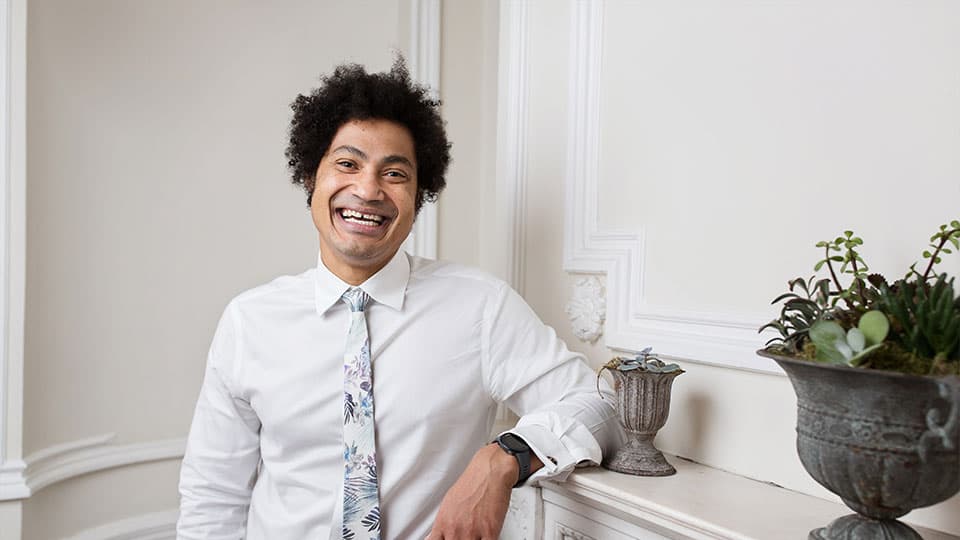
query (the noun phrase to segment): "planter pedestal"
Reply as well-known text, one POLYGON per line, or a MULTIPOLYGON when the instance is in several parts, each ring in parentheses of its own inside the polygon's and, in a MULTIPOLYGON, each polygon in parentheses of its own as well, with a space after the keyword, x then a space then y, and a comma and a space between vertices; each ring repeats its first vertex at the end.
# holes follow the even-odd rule
POLYGON ((827 526, 811 531, 808 540, 850 539, 862 540, 885 539, 923 540, 921 536, 909 526, 895 519, 877 520, 865 517, 858 514, 851 514, 836 519, 827 526))
POLYGON ((834 366, 799 360, 760 350, 761 355, 774 359, 787 372, 797 396, 797 450, 803 466, 816 481, 841 498, 856 514, 842 517, 810 533, 810 540, 859 540, 863 539, 916 540, 922 538, 907 525, 895 519, 914 509, 949 499, 960 487, 960 378, 916 376, 884 371, 834 366))

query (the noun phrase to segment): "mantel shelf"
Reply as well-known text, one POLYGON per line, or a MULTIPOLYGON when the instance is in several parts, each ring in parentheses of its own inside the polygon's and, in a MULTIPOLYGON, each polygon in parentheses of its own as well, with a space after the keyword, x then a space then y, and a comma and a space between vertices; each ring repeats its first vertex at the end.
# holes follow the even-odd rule
MULTIPOLYGON (((671 538, 761 540, 784 538, 806 538, 809 531, 851 511, 841 504, 803 494, 675 457, 668 457, 678 471, 677 475, 668 477, 637 477, 594 468, 576 470, 564 483, 543 482, 542 496, 545 504, 556 503, 576 512, 581 510, 569 507, 572 500, 590 512, 598 511, 671 538)), ((960 537, 920 527, 914 527, 927 540, 956 540, 960 537)))

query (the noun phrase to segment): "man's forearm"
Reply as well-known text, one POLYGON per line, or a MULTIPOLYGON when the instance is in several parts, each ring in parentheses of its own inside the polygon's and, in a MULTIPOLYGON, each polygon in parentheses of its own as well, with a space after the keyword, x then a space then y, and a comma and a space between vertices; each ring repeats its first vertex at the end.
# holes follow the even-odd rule
MULTIPOLYGON (((519 478, 520 468, 517 459, 500 448, 497 443, 491 443, 479 449, 465 470, 443 499, 434 524, 427 540, 438 540, 448 538, 497 538, 503 525, 513 487, 519 478)), ((544 466, 539 459, 532 455, 531 470, 536 470, 544 466)))

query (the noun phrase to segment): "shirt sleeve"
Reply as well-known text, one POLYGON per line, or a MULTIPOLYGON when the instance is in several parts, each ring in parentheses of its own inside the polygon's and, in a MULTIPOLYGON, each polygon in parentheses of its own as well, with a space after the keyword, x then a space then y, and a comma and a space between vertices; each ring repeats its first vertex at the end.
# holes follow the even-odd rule
POLYGON ((544 324, 520 296, 504 283, 485 312, 485 336, 486 376, 491 394, 520 417, 516 427, 508 431, 522 438, 545 465, 530 478, 527 484, 535 484, 544 479, 564 480, 577 465, 599 464, 604 454, 612 451, 622 442, 622 431, 616 419, 613 393, 606 381, 600 380, 599 391, 597 375, 590 369, 581 355, 571 352, 550 327, 544 324))
POLYGON ((235 539, 244 537, 250 498, 260 459, 259 446, 260 421, 248 402, 240 397, 232 388, 239 354, 239 324, 233 303, 226 310, 218 326, 209 352, 205 374, 189 435, 181 470, 179 488, 181 499, 177 533, 177 540, 235 539))

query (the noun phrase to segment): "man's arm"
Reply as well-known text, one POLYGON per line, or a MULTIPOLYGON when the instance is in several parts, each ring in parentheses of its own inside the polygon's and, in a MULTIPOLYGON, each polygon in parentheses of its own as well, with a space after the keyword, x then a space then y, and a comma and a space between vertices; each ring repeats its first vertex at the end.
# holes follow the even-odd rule
MULTIPOLYGON (((529 445, 534 456, 529 484, 547 478, 563 479, 579 464, 599 464, 603 453, 611 451, 622 441, 622 432, 616 420, 612 393, 605 381, 601 386, 604 396, 598 395, 595 375, 580 356, 569 351, 552 329, 544 325, 518 294, 505 285, 496 301, 488 305, 483 346, 487 362, 485 372, 491 394, 521 416, 518 426, 510 430, 529 445)), ((493 443, 478 451, 463 474, 445 496, 428 539, 497 538, 504 519, 512 488, 518 476, 517 460, 493 443)))
POLYGON ((509 431, 524 440, 545 465, 527 481, 533 484, 547 477, 562 481, 577 465, 599 464, 604 453, 612 452, 622 441, 622 430, 617 421, 614 405, 615 397, 606 381, 600 381, 599 387, 596 373, 587 365, 582 355, 571 352, 550 327, 546 326, 518 294, 505 285, 496 303, 489 308, 490 332, 488 339, 489 361, 488 373, 491 393, 520 417, 516 426, 509 431))
POLYGON ((251 492, 259 462, 259 419, 246 401, 235 396, 231 389, 233 368, 238 355, 237 327, 232 306, 228 306, 215 335, 209 354, 206 371, 190 432, 181 471, 179 491, 181 495, 180 514, 177 526, 177 540, 190 540, 235 539, 244 537, 251 492))

